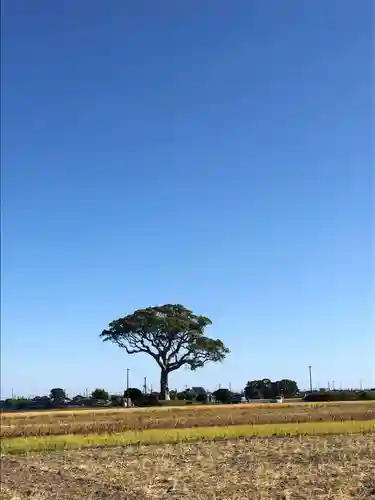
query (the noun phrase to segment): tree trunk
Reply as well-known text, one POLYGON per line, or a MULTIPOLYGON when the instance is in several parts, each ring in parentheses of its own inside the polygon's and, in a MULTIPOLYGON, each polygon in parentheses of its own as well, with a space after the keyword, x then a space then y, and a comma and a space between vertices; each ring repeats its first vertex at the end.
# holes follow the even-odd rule
POLYGON ((163 400, 170 400, 168 384, 168 371, 162 368, 161 372, 160 385, 160 399, 163 400))

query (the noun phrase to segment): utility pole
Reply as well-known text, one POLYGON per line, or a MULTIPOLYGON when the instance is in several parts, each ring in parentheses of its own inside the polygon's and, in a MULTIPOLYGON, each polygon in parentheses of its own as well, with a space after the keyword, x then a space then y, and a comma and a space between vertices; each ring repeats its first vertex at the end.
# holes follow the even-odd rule
POLYGON ((312 367, 313 366, 309 365, 309 378, 310 388, 310 392, 313 392, 312 379, 312 367))
POLYGON ((148 378, 144 377, 144 393, 146 396, 147 392, 147 379, 148 378))
POLYGON ((126 368, 126 398, 127 408, 129 408, 129 373, 130 369, 128 368, 126 368))

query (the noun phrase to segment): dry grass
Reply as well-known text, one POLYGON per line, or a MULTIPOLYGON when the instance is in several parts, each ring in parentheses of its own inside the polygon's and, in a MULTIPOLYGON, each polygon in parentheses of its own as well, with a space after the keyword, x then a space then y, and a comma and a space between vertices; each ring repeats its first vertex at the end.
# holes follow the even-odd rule
POLYGON ((134 500, 246 500, 366 500, 375 499, 375 434, 320 437, 278 438, 259 438, 230 441, 188 443, 172 445, 106 448, 2 458, 2 500, 76 500, 80 499, 115 500, 121 499, 134 500))
POLYGON ((212 440, 257 437, 283 437, 303 435, 319 435, 365 433, 375 432, 375 420, 367 421, 336 421, 308 422, 296 424, 287 423, 283 424, 267 424, 251 426, 252 425, 182 429, 148 429, 140 431, 126 431, 122 433, 81 435, 75 434, 67 435, 7 438, 1 441, 1 453, 6 454, 18 454, 41 451, 49 451, 79 449, 90 447, 103 447, 124 445, 157 444, 167 444, 180 442, 190 442, 203 440, 208 441, 212 440))
POLYGON ((1 414, 0 438, 76 434, 104 434, 119 433, 130 430, 160 429, 167 428, 186 428, 239 425, 277 424, 328 421, 341 421, 352 420, 361 421, 375 419, 375 402, 357 403, 347 403, 306 404, 302 403, 281 405, 265 405, 194 406, 169 408, 104 410, 88 410, 72 412, 40 412, 12 414, 1 414))

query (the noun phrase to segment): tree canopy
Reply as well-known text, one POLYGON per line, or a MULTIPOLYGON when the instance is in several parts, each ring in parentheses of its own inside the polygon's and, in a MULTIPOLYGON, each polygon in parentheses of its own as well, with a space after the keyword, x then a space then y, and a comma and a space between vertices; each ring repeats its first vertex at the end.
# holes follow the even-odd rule
POLYGON ((52 388, 50 392, 50 397, 52 401, 56 404, 60 404, 64 402, 67 396, 65 390, 61 388, 52 388))
POLYGON ((92 392, 91 397, 92 399, 97 400, 108 401, 109 399, 109 394, 106 390, 99 388, 97 388, 92 392))
POLYGON ((287 398, 292 398, 296 396, 299 390, 296 382, 288 379, 284 379, 272 382, 270 379, 263 379, 261 380, 257 380, 249 381, 246 386, 244 390, 245 395, 247 399, 259 399, 263 398, 268 399, 274 398, 282 395, 287 398))
POLYGON ((159 366, 161 371, 160 388, 160 399, 169 399, 168 375, 185 365, 192 370, 202 367, 209 362, 222 362, 229 352, 221 340, 210 338, 204 335, 205 328, 213 323, 208 317, 195 314, 181 304, 168 304, 160 306, 150 307, 137 310, 131 314, 113 321, 109 324, 109 328, 103 331, 100 335, 103 341, 109 341, 124 349, 129 354, 136 354, 143 353, 152 357, 159 366))
POLYGON ((124 398, 125 398, 129 397, 132 402, 134 402, 138 400, 142 397, 143 394, 141 390, 137 388, 129 388, 129 389, 124 391, 124 398))
POLYGON ((223 403, 229 403, 231 400, 233 394, 232 393, 229 389, 224 388, 220 388, 213 392, 213 395, 218 402, 223 403))

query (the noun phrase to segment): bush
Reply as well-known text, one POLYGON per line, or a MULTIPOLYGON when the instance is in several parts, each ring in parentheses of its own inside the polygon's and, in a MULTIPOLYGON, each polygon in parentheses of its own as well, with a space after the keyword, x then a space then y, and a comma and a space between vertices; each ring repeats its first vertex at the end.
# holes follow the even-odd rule
POLYGON ((207 394, 200 393, 198 394, 197 394, 196 398, 196 402, 199 403, 206 403, 208 398, 207 395, 207 394))
POLYGON ((4 404, 4 408, 6 409, 13 410, 29 410, 32 404, 32 400, 28 398, 20 397, 16 397, 14 398, 10 398, 5 400, 4 404))
POLYGON ((129 390, 125 390, 124 392, 124 396, 125 400, 128 396, 134 405, 135 404, 136 404, 138 400, 140 400, 143 396, 143 394, 141 390, 137 388, 129 388, 129 390))
POLYGON ((318 402, 341 401, 357 401, 362 399, 365 400, 370 400, 375 399, 375 395, 372 395, 372 393, 365 392, 359 393, 355 391, 320 391, 306 394, 303 401, 310 402, 318 402))
POLYGON ((197 396, 196 395, 191 389, 187 389, 177 394, 177 396, 179 400, 195 400, 193 399, 197 396))
POLYGON ((183 406, 190 403, 189 401, 183 400, 160 400, 158 394, 148 394, 143 396, 136 401, 135 400, 135 405, 140 407, 161 406, 174 407, 179 406, 183 406))
POLYGON ((155 406, 160 406, 159 397, 157 394, 152 393, 152 394, 143 395, 136 401, 135 402, 136 406, 144 407, 155 406))
POLYGON ((116 395, 110 395, 110 397, 111 405, 117 407, 123 407, 124 405, 124 399, 122 396, 116 395))
POLYGON ((370 401, 375 400, 375 391, 364 391, 360 393, 359 394, 358 396, 359 400, 370 401))
POLYGON ((166 401, 162 400, 157 403, 161 406, 172 406, 170 407, 177 406, 183 406, 189 403, 188 401, 184 400, 180 400, 176 399, 178 400, 168 400, 166 401))

